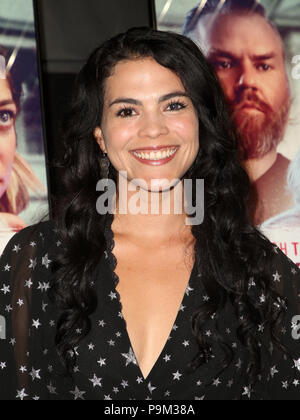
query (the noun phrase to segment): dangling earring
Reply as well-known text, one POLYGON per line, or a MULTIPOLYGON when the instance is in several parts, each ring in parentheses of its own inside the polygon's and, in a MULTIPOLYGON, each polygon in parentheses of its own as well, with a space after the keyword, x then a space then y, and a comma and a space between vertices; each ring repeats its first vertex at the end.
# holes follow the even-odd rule
POLYGON ((107 153, 103 152, 102 151, 102 156, 100 160, 100 166, 103 179, 107 179, 108 178, 110 162, 107 156, 107 153))

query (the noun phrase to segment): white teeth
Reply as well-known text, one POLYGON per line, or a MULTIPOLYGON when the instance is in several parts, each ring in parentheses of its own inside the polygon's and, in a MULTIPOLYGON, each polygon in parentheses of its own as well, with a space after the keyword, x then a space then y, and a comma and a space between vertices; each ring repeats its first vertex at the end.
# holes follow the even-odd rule
POLYGON ((152 151, 150 153, 140 152, 142 153, 134 152, 134 153, 136 156, 142 159, 155 160, 159 160, 164 158, 169 157, 175 153, 177 149, 176 148, 174 149, 169 149, 166 151, 165 149, 162 153, 160 150, 156 152, 152 151))

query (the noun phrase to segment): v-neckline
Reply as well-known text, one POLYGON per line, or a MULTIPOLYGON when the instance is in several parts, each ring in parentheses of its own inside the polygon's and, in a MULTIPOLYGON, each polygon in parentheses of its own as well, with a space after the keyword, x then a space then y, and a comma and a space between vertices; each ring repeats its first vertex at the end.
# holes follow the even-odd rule
POLYGON ((191 285, 196 269, 196 262, 194 262, 186 288, 180 302, 174 322, 168 334, 168 336, 157 358, 146 377, 144 375, 140 367, 128 332, 126 320, 123 315, 121 298, 117 288, 117 286, 120 280, 118 275, 116 273, 117 260, 113 251, 115 247, 114 234, 112 229, 112 225, 114 218, 114 214, 109 213, 106 220, 104 233, 107 243, 107 257, 109 261, 113 280, 114 293, 116 293, 119 312, 119 316, 121 315, 125 336, 129 349, 134 354, 135 364, 144 382, 149 381, 150 376, 153 376, 153 373, 159 363, 162 356, 167 350, 168 345, 172 331, 176 334, 176 329, 174 330, 174 326, 178 327, 183 313, 182 307, 185 307, 185 303, 188 297, 187 290, 191 285))

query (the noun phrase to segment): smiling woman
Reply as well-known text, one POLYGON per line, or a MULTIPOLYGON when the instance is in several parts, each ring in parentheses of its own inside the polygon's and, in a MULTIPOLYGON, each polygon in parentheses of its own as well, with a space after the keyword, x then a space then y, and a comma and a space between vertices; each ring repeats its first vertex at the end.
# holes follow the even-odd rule
POLYGON ((152 57, 146 57, 133 60, 122 61, 115 66, 113 74, 106 81, 103 112, 101 126, 95 129, 95 135, 102 151, 107 154, 112 165, 119 171, 126 171, 129 181, 141 177, 146 183, 148 191, 153 178, 167 179, 170 185, 174 178, 181 179, 191 166, 197 155, 199 146, 198 121, 196 110, 180 79, 175 73, 159 64, 152 57), (137 89, 138 86, 143 86, 143 90, 137 89))
MULTIPOLYGON (((64 127, 65 154, 61 160, 63 195, 57 197, 55 219, 20 231, 9 243, 0 261, 0 306, 6 315, 7 339, 1 342, 0 399, 121 399, 193 400, 198 399, 285 399, 300 398, 295 385, 300 383, 300 351, 290 326, 300 310, 299 270, 250 223, 246 208, 249 180, 238 158, 237 138, 227 113, 222 91, 213 70, 195 44, 183 36, 142 28, 134 28, 103 43, 92 53, 77 78, 72 103, 64 127), (162 208, 168 198, 174 204, 183 203, 180 188, 188 180, 195 184, 204 178, 204 223, 186 225, 185 205, 170 206, 174 210, 166 214, 162 208), (104 214, 96 211, 98 181, 104 179, 115 186, 115 212, 104 214), (153 213, 132 213, 128 204, 133 195, 132 180, 143 190, 141 201, 149 197, 158 203, 153 213)), ((190 204, 195 205, 198 197, 192 196, 190 204)))

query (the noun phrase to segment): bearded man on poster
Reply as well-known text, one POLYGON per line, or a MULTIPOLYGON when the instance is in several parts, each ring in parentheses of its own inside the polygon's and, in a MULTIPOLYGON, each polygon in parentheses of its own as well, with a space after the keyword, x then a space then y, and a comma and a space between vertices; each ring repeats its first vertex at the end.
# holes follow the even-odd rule
POLYGON ((240 135, 239 149, 244 166, 249 175, 252 187, 249 202, 250 213, 254 224, 258 225, 293 206, 292 194, 286 188, 287 171, 290 161, 277 151, 277 147, 283 139, 289 117, 291 102, 291 94, 285 66, 285 50, 280 36, 275 26, 267 19, 264 7, 253 0, 208 0, 202 2, 188 13, 182 32, 197 43, 214 67, 223 89, 231 113, 240 135))

